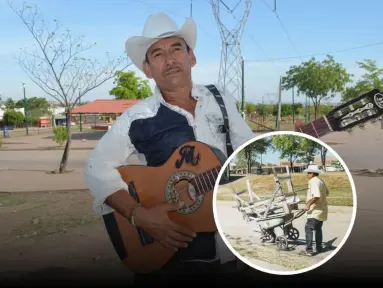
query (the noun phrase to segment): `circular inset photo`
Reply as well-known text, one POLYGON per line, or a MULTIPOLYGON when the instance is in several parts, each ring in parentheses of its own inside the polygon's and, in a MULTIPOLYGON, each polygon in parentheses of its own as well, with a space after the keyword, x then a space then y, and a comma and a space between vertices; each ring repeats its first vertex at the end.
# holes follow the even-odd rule
POLYGON ((264 134, 249 141, 236 150, 225 162, 218 176, 214 191, 213 205, 214 215, 218 230, 224 242, 234 255, 250 267, 267 273, 279 275, 290 275, 303 273, 319 267, 335 256, 347 240, 352 230, 356 216, 357 204, 355 186, 350 172, 344 162, 334 150, 322 141, 303 133, 282 131, 264 134))

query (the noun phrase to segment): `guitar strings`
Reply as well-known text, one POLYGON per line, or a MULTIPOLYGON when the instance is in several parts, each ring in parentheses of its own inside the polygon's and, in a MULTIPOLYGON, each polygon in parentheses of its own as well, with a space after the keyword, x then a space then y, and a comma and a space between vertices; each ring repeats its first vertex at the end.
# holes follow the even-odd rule
MULTIPOLYGON (((199 186, 201 186, 203 189, 204 191, 204 186, 201 179, 200 182, 202 183, 197 183, 197 178, 201 176, 205 179, 205 177, 201 175, 203 175, 210 171, 208 171, 196 175, 192 177, 193 178, 187 180, 188 184, 188 186, 190 185, 194 186, 193 187, 199 195, 198 196, 202 195, 203 193, 199 194, 197 190, 200 190, 199 186), (197 185, 193 185, 191 182, 194 180, 196 181, 195 184, 197 185), (196 186, 198 187, 195 187, 196 186)), ((189 192, 189 188, 182 188, 181 190, 177 190, 177 193, 189 192)), ((208 178, 210 185, 212 185, 209 176, 208 178)), ((212 174, 215 179, 215 183, 217 180, 218 179, 214 177, 214 174, 212 174)), ((207 181, 205 181, 206 187, 207 185, 207 181)), ((217 168, 213 168, 216 170, 217 170, 217 168)), ((214 187, 216 185, 213 185, 213 189, 214 187)), ((218 173, 217 176, 219 173, 218 171, 218 173)), ((211 190, 210 188, 209 190, 211 190)))

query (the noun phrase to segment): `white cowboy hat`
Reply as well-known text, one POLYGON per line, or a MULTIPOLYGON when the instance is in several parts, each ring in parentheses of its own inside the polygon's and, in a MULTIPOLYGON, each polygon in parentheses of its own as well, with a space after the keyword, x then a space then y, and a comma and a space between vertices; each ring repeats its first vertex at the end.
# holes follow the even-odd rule
POLYGON ((318 174, 323 172, 319 167, 319 166, 314 164, 310 164, 307 169, 304 170, 305 173, 318 173, 318 174))
POLYGON ((149 16, 145 24, 143 31, 142 36, 136 36, 130 37, 126 42, 125 46, 129 59, 143 72, 143 64, 147 51, 153 44, 161 39, 176 36, 183 38, 187 44, 191 49, 195 48, 197 36, 197 30, 195 22, 192 18, 188 18, 182 26, 181 28, 178 28, 177 23, 164 13, 157 13, 149 16))

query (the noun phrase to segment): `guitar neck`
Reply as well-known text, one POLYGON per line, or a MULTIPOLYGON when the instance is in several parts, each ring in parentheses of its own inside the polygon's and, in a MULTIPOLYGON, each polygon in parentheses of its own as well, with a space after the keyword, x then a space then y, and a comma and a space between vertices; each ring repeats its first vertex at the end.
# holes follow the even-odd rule
POLYGON ((194 187, 196 192, 196 196, 198 196, 214 189, 215 183, 217 179, 221 167, 217 167, 196 176, 191 180, 191 182, 194 187))
POLYGON ((297 132, 299 132, 307 134, 316 138, 319 138, 324 136, 332 132, 333 131, 325 116, 315 120, 310 123, 300 127, 297 132))

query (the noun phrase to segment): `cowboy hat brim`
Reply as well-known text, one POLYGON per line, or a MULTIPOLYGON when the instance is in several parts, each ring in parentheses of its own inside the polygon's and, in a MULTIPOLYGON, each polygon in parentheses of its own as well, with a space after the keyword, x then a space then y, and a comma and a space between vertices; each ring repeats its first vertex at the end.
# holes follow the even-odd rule
POLYGON ((308 169, 306 169, 302 172, 307 173, 318 173, 319 174, 323 173, 323 170, 308 169))
POLYGON ((165 33, 156 37, 133 36, 126 41, 125 46, 127 54, 130 59, 134 65, 142 71, 143 71, 143 63, 145 59, 145 56, 149 48, 156 42, 162 39, 172 37, 179 37, 184 39, 188 46, 192 49, 194 49, 196 45, 197 34, 197 30, 196 25, 193 19, 189 17, 185 22, 179 30, 169 33, 165 33))

